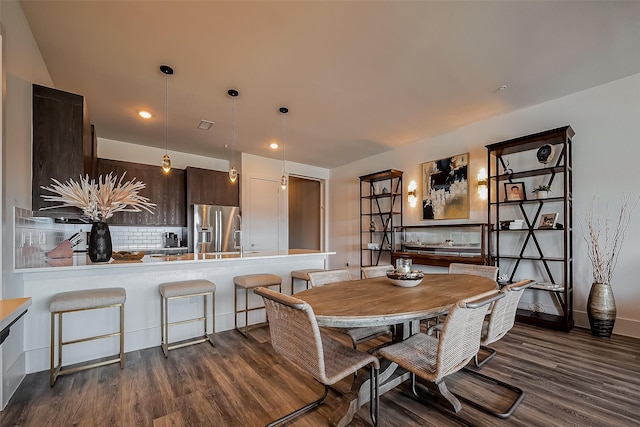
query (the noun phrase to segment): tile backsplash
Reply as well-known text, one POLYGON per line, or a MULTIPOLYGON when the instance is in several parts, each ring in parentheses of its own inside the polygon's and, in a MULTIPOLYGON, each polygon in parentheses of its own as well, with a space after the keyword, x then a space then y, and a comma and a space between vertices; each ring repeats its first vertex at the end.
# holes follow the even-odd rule
MULTIPOLYGON (((43 263, 47 252, 78 231, 84 241, 73 249, 82 250, 86 249, 86 242, 92 224, 70 224, 56 223, 53 218, 34 216, 32 211, 26 209, 14 207, 14 264, 15 268, 22 268, 43 263)), ((186 227, 153 227, 131 226, 109 226, 114 251, 128 250, 129 251, 140 250, 152 252, 162 250, 165 244, 164 237, 165 233, 174 233, 181 237, 181 246, 186 246, 186 227)))

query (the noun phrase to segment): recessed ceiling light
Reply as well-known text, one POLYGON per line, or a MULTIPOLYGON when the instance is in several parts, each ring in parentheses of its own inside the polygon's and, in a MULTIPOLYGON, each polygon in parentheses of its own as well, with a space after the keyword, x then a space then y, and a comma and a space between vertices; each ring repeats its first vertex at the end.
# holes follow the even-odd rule
POLYGON ((277 143, 273 142, 269 145, 270 148, 275 150, 276 149, 280 146, 277 143))
POLYGON ((205 119, 201 120, 197 126, 197 128, 204 130, 209 130, 215 123, 210 121, 204 120, 205 119))
POLYGON ((151 113, 147 111, 139 111, 139 116, 145 119, 148 119, 152 117, 151 113))

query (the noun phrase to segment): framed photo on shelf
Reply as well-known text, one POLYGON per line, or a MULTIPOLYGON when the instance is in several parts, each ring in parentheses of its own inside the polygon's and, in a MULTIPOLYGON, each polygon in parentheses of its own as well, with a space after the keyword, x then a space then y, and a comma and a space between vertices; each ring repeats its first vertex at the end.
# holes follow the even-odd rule
POLYGON ((553 229, 556 225, 557 219, 559 214, 557 213, 548 213, 546 214, 542 214, 538 227, 540 229, 553 229))
POLYGON ((525 186, 524 182, 505 182, 504 187, 505 201, 519 201, 526 200, 525 186))

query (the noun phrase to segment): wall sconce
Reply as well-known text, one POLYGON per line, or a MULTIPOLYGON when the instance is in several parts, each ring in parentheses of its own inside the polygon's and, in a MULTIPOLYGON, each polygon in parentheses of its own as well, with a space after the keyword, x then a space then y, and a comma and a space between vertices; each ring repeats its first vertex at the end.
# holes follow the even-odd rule
POLYGON ((488 196, 488 179, 487 172, 485 168, 481 168, 477 175, 478 195, 481 200, 486 200, 488 196))
POLYGON ((410 207, 415 208, 417 204, 417 200, 418 200, 416 193, 417 185, 415 181, 411 181, 409 184, 408 189, 408 202, 410 206, 410 207))

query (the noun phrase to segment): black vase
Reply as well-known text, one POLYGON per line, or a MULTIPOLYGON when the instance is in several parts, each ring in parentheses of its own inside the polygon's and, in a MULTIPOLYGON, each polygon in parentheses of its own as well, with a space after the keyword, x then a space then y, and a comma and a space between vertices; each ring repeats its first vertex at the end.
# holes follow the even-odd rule
POLYGON ((89 242, 88 251, 89 257, 92 262, 106 262, 110 261, 112 254, 112 242, 108 224, 104 222, 94 222, 92 226, 89 238, 89 242))

